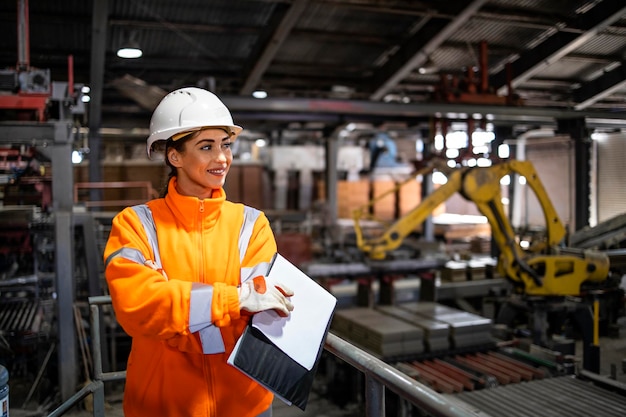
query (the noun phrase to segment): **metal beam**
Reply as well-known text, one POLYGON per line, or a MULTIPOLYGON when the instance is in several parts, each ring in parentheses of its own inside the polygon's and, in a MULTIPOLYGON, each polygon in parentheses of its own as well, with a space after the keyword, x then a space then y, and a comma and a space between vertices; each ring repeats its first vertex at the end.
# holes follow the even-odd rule
POLYGON ((294 0, 284 17, 278 25, 273 35, 265 47, 259 58, 255 60, 254 66, 252 70, 248 75, 243 86, 240 91, 240 94, 245 95, 251 94, 257 86, 261 78, 285 40, 288 36, 307 6, 309 0, 294 0))
POLYGON ((435 34, 424 44, 422 39, 424 30, 418 31, 412 38, 408 40, 403 48, 395 53, 383 70, 376 78, 384 78, 380 85, 370 97, 371 100, 380 100, 395 86, 408 76, 412 71, 425 63, 431 54, 474 15, 487 1, 485 0, 473 0, 465 9, 460 10, 456 18, 448 23, 438 18, 433 18, 426 24, 431 27, 426 29, 430 32, 435 34))
POLYGON ((595 128, 599 127, 626 128, 626 121, 622 113, 589 111, 578 111, 571 109, 543 108, 535 107, 436 103, 386 103, 370 101, 338 100, 327 99, 271 98, 260 100, 251 97, 227 96, 221 98, 237 120, 237 115, 252 115, 257 112, 264 113, 265 117, 284 120, 297 120, 306 116, 306 120, 313 121, 317 117, 323 120, 333 115, 333 120, 342 115, 347 123, 351 117, 374 117, 412 120, 426 116, 444 117, 453 120, 464 120, 476 113, 489 117, 491 122, 497 125, 521 124, 534 125, 548 124, 556 126, 555 119, 585 118, 588 127, 595 128))
MULTIPOLYGON (((518 86, 539 72, 575 50, 596 36, 606 27, 619 20, 626 11, 626 7, 623 2, 615 1, 604 1, 595 6, 591 10, 580 17, 581 21, 580 27, 586 31, 582 34, 560 31, 551 36, 531 50, 527 50, 520 54, 519 58, 512 63, 512 70, 513 78, 510 83, 513 88, 518 86)), ((490 84, 502 95, 507 93, 507 69, 505 68, 490 77, 490 84)))
POLYGON ((600 100, 611 95, 617 91, 626 87, 626 61, 623 61, 620 66, 610 71, 604 73, 599 77, 589 82, 585 83, 578 89, 574 93, 574 99, 578 104, 574 106, 575 110, 583 110, 600 100))

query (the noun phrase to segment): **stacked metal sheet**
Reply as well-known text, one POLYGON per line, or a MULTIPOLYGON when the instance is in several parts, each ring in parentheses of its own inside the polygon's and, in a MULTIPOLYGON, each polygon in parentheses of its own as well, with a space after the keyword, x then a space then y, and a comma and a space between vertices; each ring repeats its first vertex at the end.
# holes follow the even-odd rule
POLYGON ((424 349, 423 330, 413 325, 370 308, 357 308, 343 309, 335 312, 330 328, 339 336, 347 339, 354 344, 376 356, 384 358, 396 356, 420 354, 424 349))
POLYGON ((418 315, 411 311, 395 306, 377 306, 376 310, 411 324, 421 329, 424 333, 424 346, 426 351, 431 352, 450 349, 450 326, 446 323, 422 316, 418 315))
POLYGON ((447 324, 450 331, 450 348, 462 348, 487 344, 493 342, 493 338, 491 334, 492 326, 492 320, 487 318, 432 302, 412 302, 399 304, 398 307, 421 317, 434 321, 447 324))

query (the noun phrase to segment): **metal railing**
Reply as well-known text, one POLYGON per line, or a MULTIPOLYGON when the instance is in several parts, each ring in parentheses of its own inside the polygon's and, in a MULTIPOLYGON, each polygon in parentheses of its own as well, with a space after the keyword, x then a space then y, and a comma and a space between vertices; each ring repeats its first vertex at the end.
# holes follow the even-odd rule
MULTIPOLYGON (((365 378, 365 405, 366 417, 385 417, 385 390, 389 389, 432 417, 478 417, 482 415, 461 407, 440 394, 403 373, 379 359, 344 340, 329 331, 326 340, 324 349, 364 374, 365 378)), ((111 304, 110 296, 89 297, 93 359, 93 380, 51 413, 47 417, 57 417, 63 415, 90 394, 93 395, 93 417, 105 417, 105 395, 104 386, 105 382, 125 380, 127 371, 109 372, 102 372, 102 360, 100 318, 100 306, 111 304)))
POLYGON ((126 371, 111 372, 102 372, 102 365, 101 335, 100 322, 100 306, 112 304, 110 296, 99 296, 95 297, 89 297, 91 331, 91 335, 93 354, 93 377, 91 381, 47 416, 52 417, 62 416, 90 394, 93 394, 93 417, 105 417, 105 398, 104 383, 107 382, 125 380, 126 376, 126 371))

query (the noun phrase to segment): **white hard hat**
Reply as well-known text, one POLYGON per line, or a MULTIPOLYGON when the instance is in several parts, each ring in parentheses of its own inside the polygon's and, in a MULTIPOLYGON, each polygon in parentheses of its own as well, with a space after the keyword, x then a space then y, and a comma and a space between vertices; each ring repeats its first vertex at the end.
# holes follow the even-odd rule
POLYGON ((222 128, 228 131, 234 140, 243 128, 234 124, 229 110, 217 96, 206 90, 194 87, 186 87, 168 93, 161 101, 153 113, 150 124, 150 134, 147 140, 147 151, 150 158, 152 146, 156 141, 165 140, 179 133, 213 127, 222 128))

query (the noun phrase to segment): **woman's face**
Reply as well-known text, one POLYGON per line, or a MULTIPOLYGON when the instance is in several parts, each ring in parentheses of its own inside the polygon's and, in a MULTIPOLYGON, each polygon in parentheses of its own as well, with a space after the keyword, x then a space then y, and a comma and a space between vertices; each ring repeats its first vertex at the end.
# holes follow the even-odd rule
POLYGON ((167 156, 171 164, 177 168, 177 189, 180 194, 202 198, 211 198, 212 190, 218 189, 224 185, 225 179, 233 158, 231 148, 231 138, 227 132, 221 129, 213 128, 200 131, 185 142, 182 152, 170 147, 167 156))

